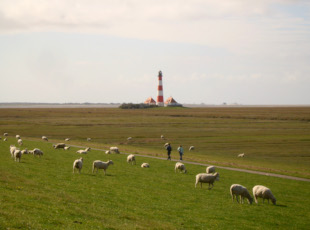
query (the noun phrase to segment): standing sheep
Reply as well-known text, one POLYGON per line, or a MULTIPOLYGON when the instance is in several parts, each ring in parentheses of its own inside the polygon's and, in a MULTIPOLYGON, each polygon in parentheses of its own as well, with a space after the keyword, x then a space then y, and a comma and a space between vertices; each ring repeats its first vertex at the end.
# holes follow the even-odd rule
POLYGON ((257 185, 253 187, 253 195, 256 203, 258 204, 258 203, 257 199, 258 197, 263 198, 263 202, 264 204, 264 200, 267 199, 269 204, 269 200, 270 198, 272 202, 275 206, 276 204, 276 199, 273 195, 270 189, 264 186, 260 185, 257 185))
POLYGON ((149 168, 150 167, 148 163, 144 163, 140 166, 143 168, 149 168))
POLYGON ((216 169, 215 166, 210 166, 206 168, 206 173, 215 173, 216 169))
POLYGON ((67 145, 63 143, 58 143, 52 146, 56 149, 58 149, 63 148, 67 145))
POLYGON ((89 150, 90 152, 90 148, 86 148, 85 150, 78 150, 77 153, 82 154, 87 154, 88 152, 89 150))
POLYGON ((7 137, 8 135, 8 133, 4 133, 3 136, 7 137))
POLYGON ((108 162, 103 162, 99 160, 95 160, 93 163, 92 172, 93 174, 96 167, 96 173, 97 173, 99 169, 103 169, 104 171, 104 175, 106 175, 106 171, 109 165, 113 165, 113 161, 111 160, 106 161, 108 162))
POLYGON ((234 197, 236 197, 237 202, 239 203, 238 196, 242 197, 241 198, 241 203, 244 203, 244 198, 247 198, 249 203, 252 204, 253 200, 253 199, 250 195, 246 187, 243 186, 238 184, 232 184, 230 188, 230 193, 232 197, 232 201, 234 201, 234 197))
POLYGON ((119 154, 120 152, 118 148, 119 147, 110 147, 110 153, 115 153, 119 154))
POLYGON ((14 158, 14 151, 19 149, 17 148, 13 145, 11 145, 10 148, 11 157, 14 158))
POLYGON ((42 136, 42 140, 48 141, 48 138, 46 136, 42 136))
POLYGON ((177 170, 181 173, 182 172, 187 173, 187 171, 185 165, 183 163, 177 162, 175 165, 175 173, 177 170))
POLYGON ((18 149, 16 149, 13 154, 14 156, 15 161, 19 160, 17 161, 20 162, 22 154, 20 150, 18 149))
POLYGON ((7 138, 4 138, 3 141, 7 141, 7 138))
POLYGON ((91 141, 91 138, 87 138, 87 141, 91 141))
POLYGON ((219 173, 217 172, 213 174, 201 173, 196 175, 196 178, 195 189, 197 185, 200 181, 201 185, 201 189, 202 187, 202 183, 209 183, 209 189, 213 189, 212 188, 213 188, 213 184, 215 180, 219 181, 219 173), (212 186, 211 188, 210 188, 210 183, 212 186))
POLYGON ((243 153, 239 154, 238 153, 238 157, 242 157, 241 158, 245 156, 245 154, 243 153))
POLYGON ((73 166, 73 173, 75 173, 75 169, 76 167, 79 171, 80 174, 83 164, 83 159, 81 156, 81 158, 74 161, 73 166))
POLYGON ((65 141, 70 141, 70 138, 65 138, 65 141))
POLYGON ((21 147, 23 144, 23 143, 22 139, 18 139, 18 143, 21 147))
POLYGON ((190 146, 189 151, 191 151, 195 149, 195 147, 194 146, 190 146))
POLYGON ((28 149, 27 148, 21 151, 21 152, 24 156, 24 154, 28 154, 28 149))
POLYGON ((131 154, 127 156, 127 163, 131 163, 133 166, 133 163, 136 164, 135 155, 131 154))
POLYGON ((16 135, 16 139, 20 139, 21 138, 20 135, 16 135))
POLYGON ((40 149, 36 148, 30 151, 34 156, 39 156, 39 157, 43 156, 43 153, 40 149))

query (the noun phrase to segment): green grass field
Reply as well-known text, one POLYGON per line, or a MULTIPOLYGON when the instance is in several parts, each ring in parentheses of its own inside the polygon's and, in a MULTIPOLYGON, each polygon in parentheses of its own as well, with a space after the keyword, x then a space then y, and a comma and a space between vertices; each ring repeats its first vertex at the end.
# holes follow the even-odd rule
POLYGON ((137 155, 137 165, 132 166, 126 163, 126 155, 120 154, 107 155, 100 151, 93 150, 84 156, 84 165, 81 174, 72 174, 72 162, 80 156, 73 147, 68 151, 52 149, 52 143, 60 141, 67 137, 71 138, 70 144, 106 149, 111 146, 118 146, 121 152, 162 156, 166 156, 163 146, 164 142, 170 141, 175 149, 172 153, 173 158, 177 159, 176 146, 181 143, 186 148, 193 144, 197 147, 194 152, 185 151, 185 160, 259 170, 309 178, 310 135, 309 108, 277 108, 169 109, 160 109, 150 110, 88 109, 1 109, 0 114, 0 132, 9 132, 8 142, 0 141, 0 229, 239 229, 308 229, 310 222, 310 183, 285 179, 218 169, 221 181, 216 181, 212 190, 207 190, 207 184, 202 189, 194 187, 196 173, 205 172, 205 167, 187 164, 188 174, 174 173, 175 162, 146 158, 137 155), (235 183, 241 184, 251 190, 254 185, 262 184, 270 188, 277 199, 277 206, 260 201, 258 205, 232 203, 229 191, 230 185, 235 183), (23 148, 40 148, 45 153, 42 158, 26 155, 22 157, 21 163, 13 162, 9 152, 9 146, 16 143, 15 134, 20 134, 24 142, 23 148), (102 171, 96 175, 91 174, 91 164, 96 159, 105 160, 111 159, 114 163, 108 170, 105 177, 102 171), (145 170, 139 166, 144 162, 148 162, 151 167, 145 170), (50 142, 40 140, 42 135, 49 136, 50 142), (237 158, 237 154, 245 151, 246 158, 237 158), (166 135, 167 140, 160 140, 160 134, 166 135), (86 137, 91 137, 93 142, 86 142, 86 137), (131 142, 126 141, 129 136, 134 137, 131 142))

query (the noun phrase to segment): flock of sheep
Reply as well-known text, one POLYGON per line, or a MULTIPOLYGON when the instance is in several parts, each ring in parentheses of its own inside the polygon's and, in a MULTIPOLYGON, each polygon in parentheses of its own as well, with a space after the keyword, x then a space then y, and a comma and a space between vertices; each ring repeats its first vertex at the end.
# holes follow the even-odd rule
MULTIPOLYGON (((210 166, 206 168, 206 173, 200 173, 196 175, 195 189, 198 183, 200 183, 202 189, 202 183, 208 183, 209 185, 208 189, 212 189, 214 185, 214 182, 219 180, 220 175, 216 170, 215 166, 210 166)), ((230 188, 230 192, 233 202, 236 197, 236 200, 239 204, 239 196, 241 199, 241 203, 244 203, 244 198, 246 198, 251 205, 253 200, 247 188, 239 184, 233 184, 230 188)), ((276 204, 276 199, 273 195, 270 189, 264 186, 260 185, 255 185, 252 190, 254 199, 256 203, 258 203, 257 198, 262 198, 264 203, 264 199, 271 200, 274 205, 276 204)), ((26 150, 28 149, 21 150, 13 145, 11 145, 10 148, 11 157, 16 161, 20 162, 22 154, 32 154, 35 156, 43 156, 43 153, 40 149, 36 148, 32 150, 26 150)), ((99 160, 95 160, 92 165, 92 173, 97 172, 102 168, 105 176, 109 165, 113 165, 113 161, 109 160, 105 162, 99 160)), ((83 156, 73 162, 73 174, 76 171, 81 172, 83 165, 83 156)), ((178 161, 175 165, 175 172, 187 173, 185 165, 178 161)), ((52 146, 56 149, 62 149, 67 150, 71 147, 63 143, 59 143, 52 146)), ((127 156, 127 162, 132 165, 136 163, 135 155, 131 154, 127 156)), ((111 148, 104 153, 108 154, 115 153, 121 153, 117 147, 110 147, 111 148)), ((91 150, 89 147, 85 149, 78 150, 77 153, 82 154, 87 154, 91 150)), ((24 145, 20 136, 20 135, 16 135, 17 142, 20 146, 24 145)), ((148 168, 151 166, 147 163, 142 163, 141 168, 148 168)), ((48 141, 48 138, 46 136, 42 136, 42 140, 48 141)), ((4 133, 5 140, 7 140, 8 133, 4 133)), ((189 148, 190 151, 194 150, 194 145, 189 148)), ((244 153, 238 155, 238 157, 244 157, 244 153)), ((66 137, 65 141, 69 141, 70 139, 66 137)), ((87 138, 87 141, 91 141, 91 138, 87 138)), ((163 134, 160 138, 164 139, 163 134)), ((128 140, 132 140, 131 136, 128 140)))

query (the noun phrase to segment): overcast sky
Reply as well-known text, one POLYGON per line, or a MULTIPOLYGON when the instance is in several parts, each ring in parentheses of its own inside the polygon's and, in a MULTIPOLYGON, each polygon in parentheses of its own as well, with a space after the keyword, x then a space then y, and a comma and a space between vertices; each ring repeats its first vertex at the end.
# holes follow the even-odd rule
POLYGON ((310 1, 284 0, 135 0, 0 0, 0 102, 53 102, 66 103, 70 102, 115 103, 131 102, 139 103, 152 96, 156 101, 159 69, 163 72, 164 99, 173 96, 178 103, 233 104, 310 104, 310 1))

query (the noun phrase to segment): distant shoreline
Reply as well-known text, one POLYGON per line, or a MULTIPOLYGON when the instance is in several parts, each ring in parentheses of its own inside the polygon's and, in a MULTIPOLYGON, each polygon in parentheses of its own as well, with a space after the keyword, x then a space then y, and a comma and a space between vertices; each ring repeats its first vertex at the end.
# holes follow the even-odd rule
MULTIPOLYGON (((0 109, 11 108, 117 108, 122 104, 120 103, 27 103, 18 102, 14 103, 0 103, 0 109)), ((221 104, 217 105, 213 104, 183 104, 184 107, 195 108, 204 108, 208 107, 208 108, 212 107, 219 108, 226 108, 224 107, 230 108, 237 107, 235 108, 242 107, 310 107, 310 103, 309 105, 253 105, 231 104, 221 104)))

